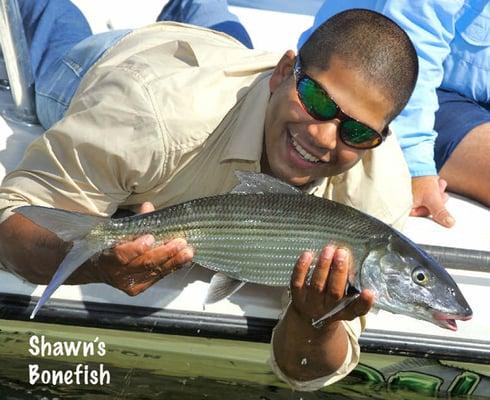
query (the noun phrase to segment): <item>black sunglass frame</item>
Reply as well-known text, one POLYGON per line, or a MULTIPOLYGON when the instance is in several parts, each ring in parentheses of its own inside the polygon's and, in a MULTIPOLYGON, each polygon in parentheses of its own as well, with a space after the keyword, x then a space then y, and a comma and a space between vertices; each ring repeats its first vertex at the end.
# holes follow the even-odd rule
POLYGON ((385 127, 382 132, 380 132, 364 123, 348 115, 342 110, 324 87, 318 82, 306 73, 303 71, 299 55, 297 55, 293 69, 293 73, 296 83, 296 89, 300 102, 307 113, 316 120, 321 121, 327 121, 337 119, 340 121, 339 129, 342 142, 346 145, 353 148, 367 150, 375 148, 381 144, 391 133, 388 126, 385 127), (299 90, 299 86, 302 79, 306 78, 313 82, 332 102, 336 108, 336 114, 330 118, 323 118, 309 110, 309 108, 303 101, 302 96, 299 90), (346 141, 343 133, 342 126, 345 121, 354 121, 366 127, 370 130, 377 134, 380 139, 379 141, 368 147, 354 145, 346 141))

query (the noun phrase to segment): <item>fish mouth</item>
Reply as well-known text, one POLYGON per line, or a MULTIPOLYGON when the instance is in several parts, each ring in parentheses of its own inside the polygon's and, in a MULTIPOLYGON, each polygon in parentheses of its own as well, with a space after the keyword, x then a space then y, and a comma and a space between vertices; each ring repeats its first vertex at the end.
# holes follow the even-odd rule
POLYGON ((456 321, 459 320, 464 321, 472 319, 472 315, 447 314, 439 312, 433 312, 433 316, 437 324, 442 327, 453 331, 457 331, 457 325, 456 321))

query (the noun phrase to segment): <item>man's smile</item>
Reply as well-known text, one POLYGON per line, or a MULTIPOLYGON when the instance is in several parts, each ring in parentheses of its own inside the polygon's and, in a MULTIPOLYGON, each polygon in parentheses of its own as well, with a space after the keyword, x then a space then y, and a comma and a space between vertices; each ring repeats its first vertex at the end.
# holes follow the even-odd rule
POLYGON ((321 159, 316 155, 312 154, 311 150, 307 150, 299 141, 297 138, 298 134, 294 133, 290 130, 288 130, 288 138, 291 145, 297 155, 303 160, 311 164, 315 165, 327 163, 328 161, 321 159))

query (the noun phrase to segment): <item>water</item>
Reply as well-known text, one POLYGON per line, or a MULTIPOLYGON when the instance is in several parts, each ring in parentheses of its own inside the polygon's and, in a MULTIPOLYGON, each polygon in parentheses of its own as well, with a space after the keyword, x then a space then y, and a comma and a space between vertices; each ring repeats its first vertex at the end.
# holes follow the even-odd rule
MULTIPOLYGON (((294 392, 288 389, 270 385, 266 386, 208 379, 201 377, 180 377, 162 376, 144 369, 110 367, 111 381, 108 386, 75 386, 63 385, 59 386, 39 385, 32 386, 27 383, 26 368, 27 359, 3 359, 0 375, 0 400, 48 400, 81 399, 94 400, 111 399, 144 400, 148 399, 189 400, 219 400, 224 399, 243 400, 247 399, 264 400, 299 400, 322 399, 357 400, 369 399, 392 400, 462 399, 473 400, 481 399, 477 396, 441 396, 427 395, 399 390, 389 390, 384 387, 368 386, 356 382, 348 377, 342 383, 331 386, 326 393, 320 392, 304 393, 294 392)), ((60 370, 74 368, 72 364, 55 362, 44 362, 44 368, 60 370)))
MULTIPOLYGON (((470 397, 428 396, 423 394, 389 390, 361 385, 357 385, 352 382, 336 385, 326 393, 316 392, 301 393, 274 386, 253 385, 206 379, 201 377, 191 377, 185 378, 179 377, 161 376, 144 369, 133 368, 131 369, 111 367, 111 385, 101 387, 67 386, 54 387, 40 385, 32 386, 26 383, 25 372, 26 359, 2 359, 2 369, 0 373, 0 400, 54 400, 77 399, 97 400, 109 399, 144 400, 156 399, 175 400, 305 400, 319 399, 358 400, 364 399, 399 400, 458 399, 468 399, 475 400, 479 397, 470 397)), ((72 367, 55 362, 44 365, 48 368, 58 369, 72 367)))
MULTIPOLYGON (((362 400, 366 399, 395 400, 459 399, 476 400, 484 397, 463 395, 437 395, 437 390, 447 384, 433 379, 430 375, 440 365, 434 361, 428 363, 400 357, 383 358, 377 364, 373 361, 378 355, 366 355, 364 365, 342 381, 317 392, 294 392, 277 380, 267 365, 269 350, 268 344, 166 335, 143 332, 133 332, 60 325, 0 320, 0 400, 54 400, 77 399, 88 400, 111 399, 144 400, 148 399, 183 400, 308 400, 317 399, 362 400), (78 364, 84 365, 90 370, 96 370, 102 365, 110 374, 110 383, 105 385, 89 384, 31 385, 29 381, 29 365, 38 365, 41 370, 69 371, 75 369, 78 364), (60 354, 56 343, 86 343, 85 354, 60 354), (407 367, 408 374, 390 373, 390 378, 376 376, 377 370, 384 373, 403 362, 407 367), (40 343, 41 336, 49 344, 44 355, 40 353, 41 346, 32 346, 40 343), (415 366, 422 372, 413 373, 415 366)), ((454 387, 455 377, 460 378, 466 375, 476 377, 480 392, 490 396, 490 380, 482 375, 451 367, 446 369, 450 377, 450 387, 454 387)))

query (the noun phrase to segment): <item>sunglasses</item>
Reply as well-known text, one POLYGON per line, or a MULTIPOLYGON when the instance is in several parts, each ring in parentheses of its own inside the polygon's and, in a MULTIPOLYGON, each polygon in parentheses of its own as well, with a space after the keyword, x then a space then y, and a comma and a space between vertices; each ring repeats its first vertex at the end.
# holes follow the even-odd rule
POLYGON ((307 113, 315 119, 321 121, 326 121, 339 118, 340 122, 339 128, 341 141, 348 146, 358 149, 371 149, 380 145, 390 133, 387 126, 381 133, 361 122, 345 114, 329 95, 325 89, 316 81, 302 71, 299 56, 297 56, 293 72, 296 82, 296 87, 299 99, 307 113))

